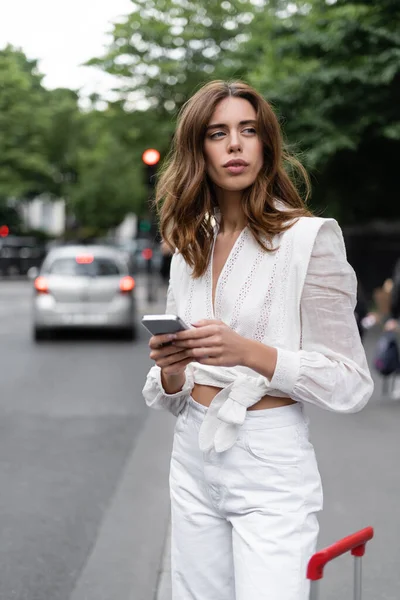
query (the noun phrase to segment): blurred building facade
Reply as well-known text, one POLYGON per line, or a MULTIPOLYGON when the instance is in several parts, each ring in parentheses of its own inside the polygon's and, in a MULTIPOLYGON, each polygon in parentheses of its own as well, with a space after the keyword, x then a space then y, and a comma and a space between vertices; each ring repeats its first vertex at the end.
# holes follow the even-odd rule
POLYGON ((137 234, 138 220, 137 215, 133 213, 128 213, 122 223, 115 229, 115 237, 118 242, 122 243, 126 241, 131 240, 135 238, 137 234))
POLYGON ((52 236, 57 236, 61 235, 65 232, 66 224, 66 205, 63 199, 52 200, 48 197, 44 195, 36 198, 28 202, 25 202, 19 207, 22 221, 25 227, 29 229, 34 229, 41 230, 52 236))
POLYGON ((400 257, 400 222, 375 221, 364 225, 342 227, 344 235, 348 260, 353 267, 369 301, 374 297, 374 291, 382 286, 386 280, 391 278, 396 263, 400 257))

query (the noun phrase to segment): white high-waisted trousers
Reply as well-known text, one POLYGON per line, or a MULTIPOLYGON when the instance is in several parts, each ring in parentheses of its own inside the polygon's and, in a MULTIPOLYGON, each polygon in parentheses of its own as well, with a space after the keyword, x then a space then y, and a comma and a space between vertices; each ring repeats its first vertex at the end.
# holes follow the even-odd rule
POLYGON ((198 439, 199 429, 207 409, 190 398, 177 420, 171 461, 170 480, 172 518, 172 600, 307 600, 309 593, 306 571, 308 560, 315 550, 318 531, 317 513, 322 507, 322 488, 313 447, 309 441, 307 424, 300 404, 248 412, 237 441, 231 449, 221 453, 200 451, 198 439))

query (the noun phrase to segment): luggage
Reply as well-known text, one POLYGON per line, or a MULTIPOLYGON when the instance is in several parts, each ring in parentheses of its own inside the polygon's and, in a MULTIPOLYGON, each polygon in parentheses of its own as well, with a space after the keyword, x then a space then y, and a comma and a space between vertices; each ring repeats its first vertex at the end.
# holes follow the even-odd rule
POLYGON ((324 568, 326 564, 345 553, 350 552, 354 557, 354 591, 353 600, 362 600, 362 572, 361 563, 362 557, 365 553, 366 543, 373 538, 374 532, 372 527, 368 527, 338 541, 330 546, 321 550, 313 555, 308 563, 307 578, 311 581, 310 600, 318 600, 319 596, 319 581, 324 577, 324 568))

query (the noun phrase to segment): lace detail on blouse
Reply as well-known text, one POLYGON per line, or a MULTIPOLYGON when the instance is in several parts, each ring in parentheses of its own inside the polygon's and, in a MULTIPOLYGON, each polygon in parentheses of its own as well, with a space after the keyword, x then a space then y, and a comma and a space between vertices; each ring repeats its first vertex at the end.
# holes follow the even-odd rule
POLYGON ((193 296, 195 288, 195 278, 191 277, 188 295, 188 300, 187 302, 185 311, 184 318, 185 323, 190 324, 192 319, 192 314, 193 296))
POLYGON ((218 280, 215 301, 215 308, 214 313, 216 319, 221 318, 222 312, 222 307, 224 295, 224 289, 233 270, 238 257, 242 250, 249 234, 246 227, 241 233, 237 239, 218 280))
POLYGON ((232 316, 230 322, 230 327, 235 330, 238 328, 241 309, 245 302, 246 297, 250 294, 254 281, 255 276, 258 268, 262 261, 265 255, 265 251, 261 248, 260 248, 253 263, 249 274, 241 288, 238 297, 236 301, 232 312, 232 316))
POLYGON ((270 280, 261 311, 254 333, 253 339, 259 342, 263 342, 268 327, 272 304, 274 299, 276 288, 275 284, 277 268, 281 251, 281 245, 277 250, 271 272, 270 280))
MULTIPOLYGON (((212 302, 212 257, 209 262, 205 276, 205 280, 206 302, 206 319, 213 319, 212 302)), ((211 258, 213 254, 213 249, 212 251, 211 258)), ((215 246, 215 239, 214 244, 215 246)))

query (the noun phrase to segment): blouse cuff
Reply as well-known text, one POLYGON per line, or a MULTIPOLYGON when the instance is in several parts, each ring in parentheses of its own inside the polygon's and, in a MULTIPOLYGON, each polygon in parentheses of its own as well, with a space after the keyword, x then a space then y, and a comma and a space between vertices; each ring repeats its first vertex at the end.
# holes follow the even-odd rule
POLYGON ((274 373, 270 383, 271 388, 281 391, 289 396, 292 394, 299 376, 300 366, 300 353, 293 351, 277 348, 277 361, 274 373))
POLYGON ((153 366, 149 373, 144 387, 142 392, 147 405, 152 408, 162 410, 167 410, 176 416, 182 411, 190 395, 194 385, 194 378, 191 369, 187 368, 185 372, 186 377, 185 382, 181 390, 173 394, 166 393, 162 385, 161 376, 161 370, 158 366, 153 366))
POLYGON ((192 390, 194 386, 194 379, 190 369, 187 368, 185 371, 185 381, 182 389, 177 392, 172 394, 168 394, 164 389, 162 383, 161 372, 161 368, 156 367, 155 376, 155 381, 158 387, 161 392, 166 398, 171 399, 179 398, 183 396, 190 395, 192 390))

